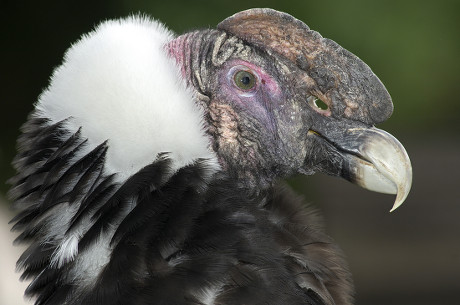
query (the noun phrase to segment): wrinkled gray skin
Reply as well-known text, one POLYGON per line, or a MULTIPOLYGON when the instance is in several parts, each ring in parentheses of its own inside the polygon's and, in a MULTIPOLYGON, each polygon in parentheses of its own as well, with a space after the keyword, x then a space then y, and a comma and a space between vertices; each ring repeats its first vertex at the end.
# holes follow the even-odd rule
MULTIPOLYGON (((367 129, 373 125, 385 120, 391 115, 393 108, 390 96, 383 85, 364 62, 332 41, 321 37, 318 33, 311 30, 303 23, 289 15, 268 9, 253 9, 233 16, 220 23, 217 30, 206 30, 183 34, 167 46, 182 68, 182 73, 196 91, 197 100, 203 107, 212 144, 224 169, 237 175, 243 184, 254 190, 262 190, 273 184, 274 179, 298 173, 309 174, 319 171, 353 180, 354 176, 347 166, 347 156, 358 153, 347 149, 347 143, 341 143, 348 130, 355 128, 367 129), (242 90, 235 85, 233 77, 238 70, 249 70, 258 77, 256 87, 249 92, 242 90), (326 110, 321 109, 312 102, 317 96, 329 106, 326 110)), ((349 139, 351 146, 354 139, 349 139)))

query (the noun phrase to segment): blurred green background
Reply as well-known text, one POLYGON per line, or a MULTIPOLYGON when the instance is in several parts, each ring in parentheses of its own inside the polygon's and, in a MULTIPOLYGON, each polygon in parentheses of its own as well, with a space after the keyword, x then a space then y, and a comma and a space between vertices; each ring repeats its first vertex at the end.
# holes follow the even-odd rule
POLYGON ((41 91, 46 87, 53 68, 60 64, 64 52, 72 43, 102 20, 126 16, 132 13, 142 12, 160 20, 177 33, 203 27, 213 27, 220 21, 238 11, 252 7, 269 7, 290 13, 324 36, 334 40, 364 60, 383 81, 393 98, 395 111, 391 119, 380 126, 393 134, 404 144, 413 162, 414 174, 413 188, 406 203, 396 212, 389 214, 393 196, 371 193, 339 180, 319 175, 292 179, 290 183, 323 213, 329 232, 344 249, 354 276, 357 291, 356 305, 402 304, 459 304, 460 296, 460 93, 460 1, 369 1, 363 0, 243 1, 239 0, 215 1, 190 1, 116 0, 108 2, 88 1, 1 1, 0 21, 1 25, 0 121, 0 197, 4 197, 8 186, 2 182, 14 174, 10 164, 15 152, 15 140, 20 126, 24 121, 41 91))

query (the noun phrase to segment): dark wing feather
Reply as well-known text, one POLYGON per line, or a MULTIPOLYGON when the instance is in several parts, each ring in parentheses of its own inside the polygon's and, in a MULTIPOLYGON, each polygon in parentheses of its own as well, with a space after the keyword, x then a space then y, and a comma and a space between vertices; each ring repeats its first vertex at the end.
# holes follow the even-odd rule
POLYGON ((151 304, 153 299, 155 304, 203 304, 207 292, 213 294, 214 304, 299 304, 322 305, 334 304, 330 295, 340 301, 341 291, 347 291, 345 282, 339 278, 342 271, 333 271, 335 264, 343 263, 329 240, 316 225, 316 219, 310 214, 303 212, 302 204, 284 189, 274 189, 263 197, 253 198, 232 178, 221 173, 210 179, 206 160, 199 160, 174 172, 171 169, 171 161, 165 153, 121 184, 116 183, 116 176, 103 173, 107 146, 105 142, 90 150, 80 131, 72 132, 65 130, 65 121, 51 125, 45 120, 33 119, 22 129, 26 132, 20 139, 21 154, 15 163, 19 173, 13 180, 14 185, 11 195, 20 211, 13 221, 16 229, 22 231, 18 242, 33 241, 18 261, 18 267, 23 270, 23 278, 34 279, 25 294, 37 297, 36 305, 73 304, 151 304), (81 228, 83 219, 91 219, 91 227, 84 231, 79 242, 79 253, 83 253, 112 226, 117 226, 111 242, 113 249, 109 262, 102 269, 92 289, 83 289, 76 295, 72 282, 65 278, 75 262, 69 261, 57 266, 50 263, 59 243, 53 240, 46 243, 47 225, 54 210, 65 204, 76 208, 62 234, 69 234, 81 228), (320 256, 326 256, 326 265, 320 262, 320 256))
POLYGON ((324 232, 322 225, 322 220, 314 210, 308 209, 302 199, 286 186, 281 185, 273 189, 265 206, 273 219, 277 219, 274 223, 273 232, 275 239, 286 258, 286 264, 294 274, 297 283, 313 298, 321 299, 327 304, 353 304, 353 286, 347 264, 339 247, 324 232))
MULTIPOLYGON (((59 267, 51 265, 51 259, 59 244, 55 236, 64 234, 67 228, 63 223, 64 232, 50 232, 50 227, 53 223, 53 211, 57 207, 85 202, 86 206, 79 206, 83 211, 94 198, 105 199, 101 194, 117 187, 111 176, 103 175, 103 166, 107 149, 107 143, 103 143, 88 152, 87 141, 81 137, 81 129, 73 133, 66 129, 66 120, 51 124, 49 120, 32 116, 22 128, 23 133, 18 140, 18 148, 19 152, 13 163, 18 174, 9 181, 13 186, 9 193, 9 197, 15 201, 15 207, 19 212, 13 220, 13 230, 22 231, 16 241, 20 243, 33 242, 18 260, 18 268, 23 270, 22 278, 33 279, 25 294, 29 296, 38 296, 36 304, 46 304, 57 289, 64 291, 65 282, 60 280, 70 262, 59 267)), ((78 215, 74 215, 74 222, 79 219, 78 215)))

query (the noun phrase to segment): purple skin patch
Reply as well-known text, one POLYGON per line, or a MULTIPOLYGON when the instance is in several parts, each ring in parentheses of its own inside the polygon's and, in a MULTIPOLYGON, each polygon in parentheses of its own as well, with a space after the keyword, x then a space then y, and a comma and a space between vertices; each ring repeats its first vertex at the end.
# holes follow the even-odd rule
POLYGON ((281 91, 277 83, 271 76, 258 66, 252 63, 242 60, 236 59, 228 62, 226 66, 231 66, 227 74, 228 80, 233 84, 234 88, 242 92, 240 95, 243 96, 251 96, 259 90, 263 90, 272 94, 275 98, 281 96, 281 91), (256 78, 256 84, 254 88, 245 92, 245 91, 236 86, 233 80, 235 73, 241 70, 247 71, 253 74, 256 78))
POLYGON ((220 88, 220 95, 226 96, 225 100, 233 102, 235 106, 251 114, 251 116, 264 123, 272 131, 276 131, 276 124, 273 117, 273 108, 278 107, 283 95, 277 81, 261 68, 255 64, 239 59, 233 59, 223 65, 219 78, 220 88), (234 80, 235 74, 240 71, 246 71, 251 73, 256 77, 255 85, 252 89, 246 90, 240 88, 236 85, 234 80))

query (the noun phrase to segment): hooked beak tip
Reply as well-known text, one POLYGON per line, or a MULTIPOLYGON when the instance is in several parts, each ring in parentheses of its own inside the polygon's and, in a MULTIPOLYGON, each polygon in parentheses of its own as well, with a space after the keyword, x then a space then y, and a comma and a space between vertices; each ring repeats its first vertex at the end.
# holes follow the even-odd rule
POLYGON ((412 186, 412 168, 410 160, 405 149, 399 141, 390 134, 382 130, 375 128, 371 128, 366 132, 369 136, 366 142, 364 141, 360 151, 364 158, 371 163, 374 170, 361 170, 357 178, 358 184, 368 189, 379 192, 392 194, 396 194, 396 198, 393 206, 390 212, 395 211, 406 199, 412 186))

